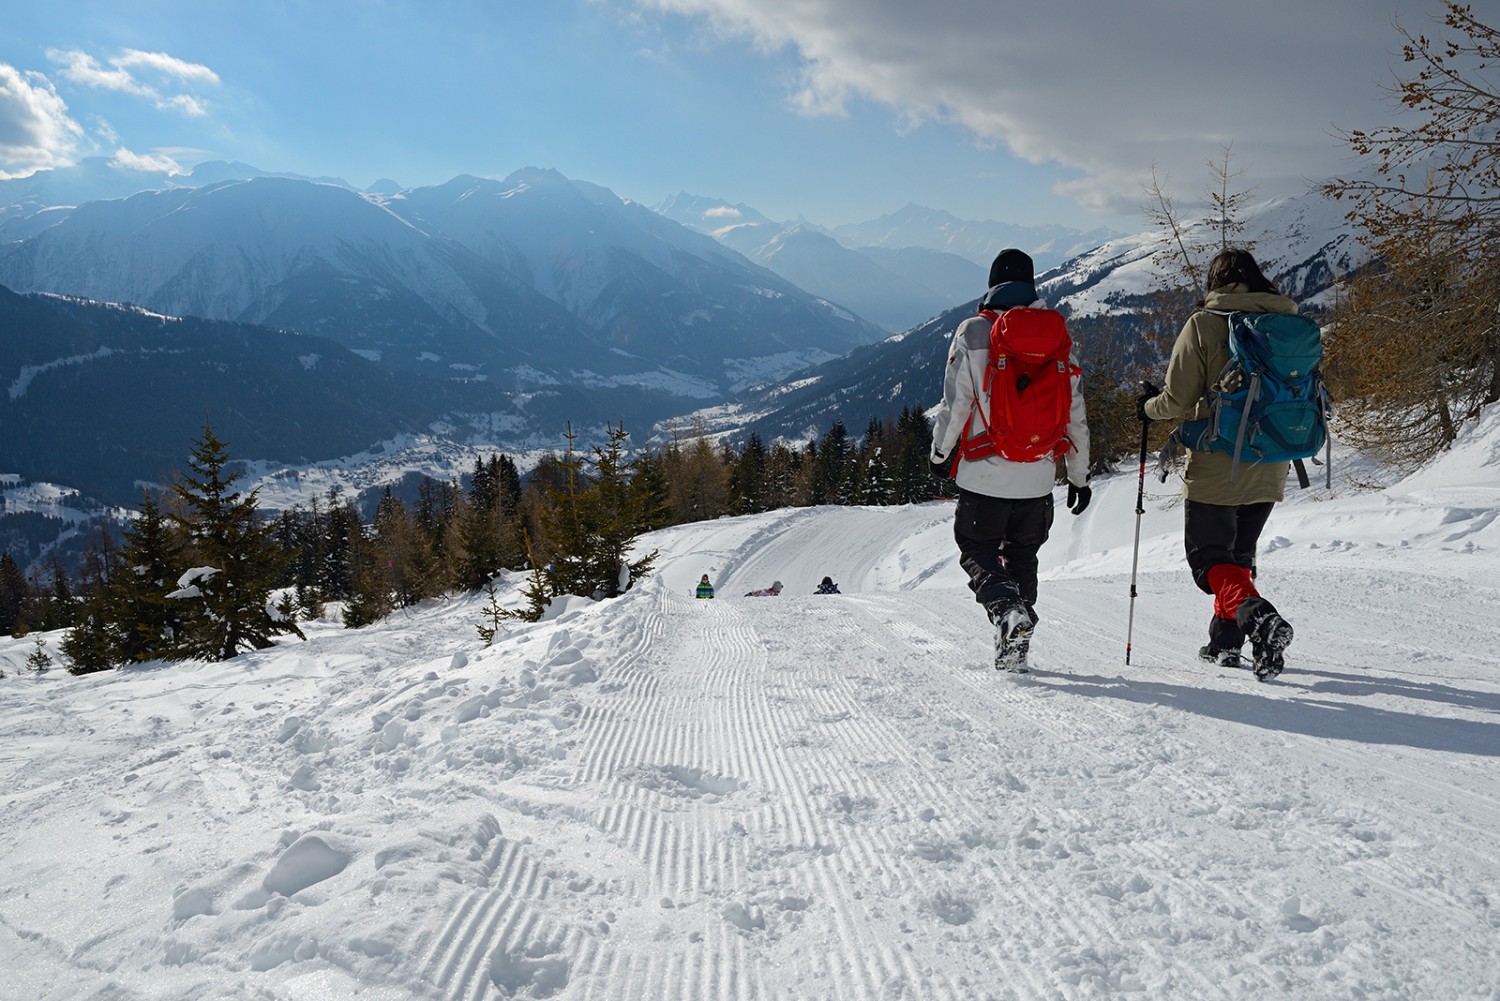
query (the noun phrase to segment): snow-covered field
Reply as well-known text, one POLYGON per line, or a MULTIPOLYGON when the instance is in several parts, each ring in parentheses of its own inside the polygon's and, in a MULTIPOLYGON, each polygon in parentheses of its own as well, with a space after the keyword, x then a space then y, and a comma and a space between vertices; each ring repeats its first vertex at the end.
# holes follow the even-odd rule
POLYGON ((302 641, 216 665, 159 665, 89 677, 17 675, 33 641, 0 639, 0 999, 63 999, 840 999, 1098 998, 1497 999, 1500 984, 1500 413, 1428 472, 1384 490, 1303 491, 1276 511, 1265 537, 1260 584, 1298 629, 1285 674, 1273 684, 1194 660, 1211 608, 1182 567, 1176 489, 1149 481, 1131 667, 1124 660, 1136 483, 1133 474, 1098 483, 1093 507, 1077 520, 1061 510, 1045 558, 1034 675, 1020 680, 989 669, 990 632, 955 566, 948 506, 795 510, 686 526, 654 534, 661 569, 624 598, 509 630, 488 650, 478 642, 479 601, 454 599, 355 632, 317 623, 302 641), (720 589, 711 603, 687 596, 704 571, 720 589), (740 597, 776 579, 787 585, 781 598, 740 597), (844 588, 841 597, 810 594, 825 573, 844 588))

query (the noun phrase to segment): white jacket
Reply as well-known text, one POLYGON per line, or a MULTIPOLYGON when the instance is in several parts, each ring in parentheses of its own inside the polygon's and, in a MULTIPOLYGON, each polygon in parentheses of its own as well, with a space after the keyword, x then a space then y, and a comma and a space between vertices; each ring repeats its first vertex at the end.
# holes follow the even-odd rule
MULTIPOLYGON (((945 369, 942 403, 928 414, 935 418, 931 462, 948 463, 956 451, 971 413, 977 407, 988 413, 989 401, 983 385, 992 321, 981 315, 965 319, 955 331, 945 369)), ((959 462, 956 482, 960 488, 979 494, 1010 499, 1028 499, 1050 494, 1055 484, 1056 463, 1049 459, 1020 463, 993 456, 978 460, 959 462)), ((1085 403, 1076 374, 1072 379, 1072 400, 1067 435, 1074 447, 1065 457, 1066 476, 1073 485, 1082 486, 1088 481, 1089 445, 1085 403)), ((1032 308, 1047 308, 1041 299, 1032 303, 1032 308)))

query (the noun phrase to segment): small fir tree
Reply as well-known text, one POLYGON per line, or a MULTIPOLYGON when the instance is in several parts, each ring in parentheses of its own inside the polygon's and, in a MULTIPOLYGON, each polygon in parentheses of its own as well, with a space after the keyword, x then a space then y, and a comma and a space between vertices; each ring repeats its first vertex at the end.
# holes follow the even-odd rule
POLYGON ((484 643, 485 647, 489 647, 499 630, 501 620, 506 617, 506 610, 499 605, 497 592, 492 582, 487 582, 484 587, 487 598, 487 603, 481 611, 482 620, 476 627, 480 637, 484 643))
POLYGON ((244 650, 269 648, 275 635, 291 633, 305 639, 294 621, 280 620, 268 607, 270 594, 286 564, 286 557, 272 543, 272 526, 262 523, 257 511, 255 490, 243 495, 232 488, 240 474, 227 472, 228 448, 205 422, 203 437, 196 441, 188 461, 190 472, 174 489, 185 513, 178 517, 190 541, 191 557, 213 573, 199 573, 194 582, 174 593, 186 602, 183 631, 172 653, 181 659, 226 660, 244 650))
POLYGON ((27 666, 37 673, 42 673, 48 670, 53 663, 53 659, 46 651, 46 639, 38 634, 34 640, 34 646, 26 661, 27 666))

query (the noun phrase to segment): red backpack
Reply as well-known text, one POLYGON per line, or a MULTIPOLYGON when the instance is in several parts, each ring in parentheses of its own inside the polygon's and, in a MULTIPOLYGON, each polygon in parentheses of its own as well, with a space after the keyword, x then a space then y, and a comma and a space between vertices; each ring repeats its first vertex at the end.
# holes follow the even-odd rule
POLYGON ((976 405, 966 425, 959 452, 961 459, 976 460, 995 455, 1014 462, 1031 462, 1046 458, 1059 459, 1074 448, 1066 435, 1072 403, 1072 377, 1081 371, 1070 363, 1071 341, 1062 315, 1053 309, 1017 307, 998 313, 985 309, 978 314, 993 320, 983 386, 990 400, 988 415, 976 405), (975 417, 982 426, 974 432, 975 417))

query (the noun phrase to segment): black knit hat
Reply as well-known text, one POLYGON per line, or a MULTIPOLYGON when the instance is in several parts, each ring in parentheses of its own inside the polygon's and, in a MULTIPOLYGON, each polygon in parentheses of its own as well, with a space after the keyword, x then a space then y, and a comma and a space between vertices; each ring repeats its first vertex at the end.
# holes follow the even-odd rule
POLYGON ((1029 255, 1018 249, 1005 249, 998 254, 991 266, 988 286, 992 288, 1005 282, 1018 281, 1034 285, 1034 275, 1033 262, 1029 255))

